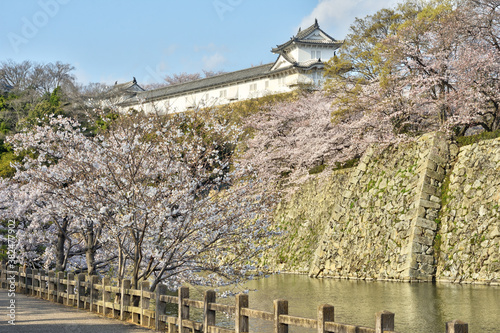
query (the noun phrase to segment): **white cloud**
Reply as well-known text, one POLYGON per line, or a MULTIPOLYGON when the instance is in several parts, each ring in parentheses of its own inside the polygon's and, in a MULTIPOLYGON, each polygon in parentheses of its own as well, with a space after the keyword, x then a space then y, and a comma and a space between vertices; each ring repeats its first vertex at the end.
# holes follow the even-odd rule
POLYGON ((374 13, 383 8, 391 8, 401 0, 352 0, 348 1, 344 0, 319 0, 317 5, 310 14, 303 18, 299 27, 306 28, 314 23, 314 19, 318 19, 319 26, 336 39, 343 39, 348 32, 350 26, 354 21, 356 17, 361 18, 374 13))
POLYGON ((217 52, 209 56, 203 56, 202 60, 203 64, 203 69, 208 70, 213 70, 220 69, 223 64, 226 63, 226 59, 221 53, 217 52))

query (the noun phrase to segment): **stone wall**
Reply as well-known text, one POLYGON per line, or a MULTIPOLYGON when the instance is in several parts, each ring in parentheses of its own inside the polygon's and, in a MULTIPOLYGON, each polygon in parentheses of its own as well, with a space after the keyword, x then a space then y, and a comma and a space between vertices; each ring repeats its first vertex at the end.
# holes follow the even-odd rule
POLYGON ((322 174, 302 185, 299 191, 295 192, 289 200, 283 201, 278 205, 275 215, 275 219, 285 234, 284 239, 280 239, 275 250, 267 254, 264 259, 276 270, 305 274, 309 273, 311 259, 324 232, 326 223, 331 217, 334 205, 339 199, 340 193, 339 189, 344 188, 349 176, 349 170, 338 170, 326 176, 322 174))
POLYGON ((399 280, 452 280, 467 281, 471 280, 495 282, 500 271, 499 263, 500 221, 499 217, 500 175, 500 146, 499 139, 461 148, 459 156, 457 146, 448 142, 442 135, 431 133, 423 136, 414 142, 380 150, 373 147, 366 152, 357 167, 309 182, 287 202, 280 205, 276 215, 287 234, 273 254, 267 257, 267 262, 277 269, 296 272, 308 272, 312 276, 327 276, 341 278, 399 280), (446 205, 441 209, 443 199, 446 205), (448 183, 446 174, 450 175, 448 183))
POLYGON ((457 282, 500 282, 500 138, 496 139, 485 141, 461 148, 444 190, 443 199, 444 203, 441 214, 441 223, 436 240, 437 256, 437 266, 436 279, 457 282))
POLYGON ((447 151, 446 147, 440 149, 441 142, 447 142, 432 134, 420 137, 416 142, 388 148, 378 153, 373 147, 363 157, 356 169, 351 172, 349 186, 341 190, 343 198, 337 204, 333 215, 317 249, 310 272, 314 276, 326 275, 342 278, 382 279, 432 279, 433 269, 433 249, 432 245, 435 234, 437 213, 440 207, 439 186, 444 177, 444 169, 447 151))

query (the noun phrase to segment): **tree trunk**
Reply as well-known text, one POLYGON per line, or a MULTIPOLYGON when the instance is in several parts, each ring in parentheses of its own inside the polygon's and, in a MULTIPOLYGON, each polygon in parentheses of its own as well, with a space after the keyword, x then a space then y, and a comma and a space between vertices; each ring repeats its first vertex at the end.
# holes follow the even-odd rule
POLYGON ((55 252, 56 260, 56 271, 64 271, 65 267, 65 252, 64 247, 66 239, 66 235, 68 223, 68 219, 67 218, 63 218, 62 224, 58 226, 60 227, 58 231, 57 235, 56 254, 55 252))
POLYGON ((95 249, 94 240, 94 233, 93 226, 91 226, 87 231, 86 244, 86 260, 88 271, 88 275, 94 275, 95 265, 95 254, 94 247, 95 249))
POLYGON ((141 259, 140 246, 136 244, 134 252, 134 263, 132 277, 131 284, 133 289, 138 289, 138 282, 139 272, 141 259))

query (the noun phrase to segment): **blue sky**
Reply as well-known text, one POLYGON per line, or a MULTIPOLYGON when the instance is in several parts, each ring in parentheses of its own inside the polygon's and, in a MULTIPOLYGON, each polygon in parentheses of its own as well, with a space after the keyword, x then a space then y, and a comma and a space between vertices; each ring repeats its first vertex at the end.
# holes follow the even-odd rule
POLYGON ((277 57, 270 52, 271 48, 286 41, 297 32, 299 26, 304 28, 314 23, 314 18, 318 19, 320 27, 336 39, 343 39, 355 17, 363 17, 385 7, 395 6, 396 0, 166 0, 0 0, 0 61, 11 59, 17 62, 28 60, 43 63, 59 61, 72 64, 77 69, 73 72, 81 83, 96 82, 111 83, 129 81, 135 76, 140 83, 161 82, 164 76, 182 72, 195 73, 204 69, 232 71, 274 61, 277 57))

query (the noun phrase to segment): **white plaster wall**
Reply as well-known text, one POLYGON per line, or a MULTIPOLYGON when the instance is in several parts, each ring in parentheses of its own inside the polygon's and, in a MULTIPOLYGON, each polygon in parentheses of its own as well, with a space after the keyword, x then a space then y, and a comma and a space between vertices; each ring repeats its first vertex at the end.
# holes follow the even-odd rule
POLYGON ((288 85, 293 85, 297 83, 298 79, 298 73, 287 77, 282 75, 283 81, 278 78, 264 78, 223 87, 219 87, 211 90, 201 91, 185 95, 175 96, 164 100, 139 104, 122 108, 126 110, 132 108, 144 110, 147 113, 155 112, 164 113, 173 113, 186 111, 188 108, 207 107, 221 105, 236 101, 245 100, 264 96, 270 94, 288 92, 294 89, 288 85), (221 91, 226 90, 226 98, 221 97, 221 91), (256 85, 256 89, 251 91, 251 85, 256 85), (266 88, 266 81, 268 83, 266 88))

